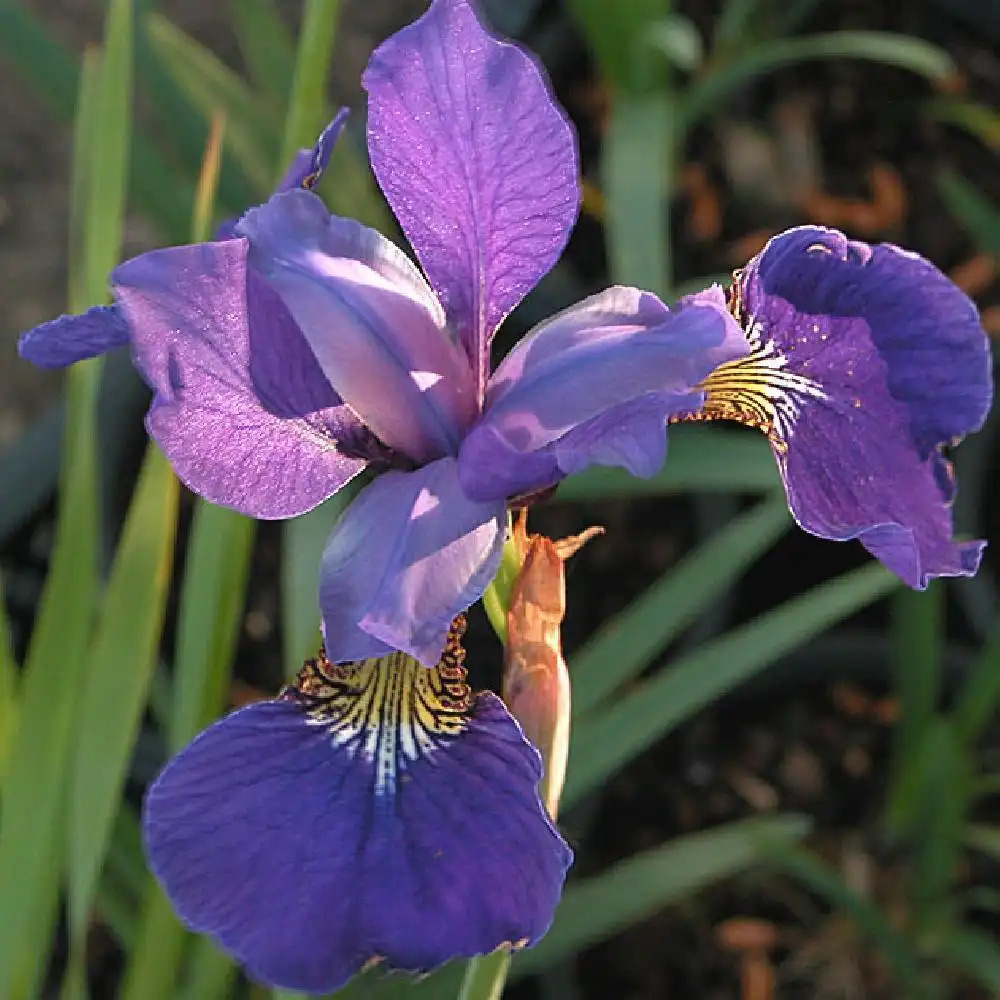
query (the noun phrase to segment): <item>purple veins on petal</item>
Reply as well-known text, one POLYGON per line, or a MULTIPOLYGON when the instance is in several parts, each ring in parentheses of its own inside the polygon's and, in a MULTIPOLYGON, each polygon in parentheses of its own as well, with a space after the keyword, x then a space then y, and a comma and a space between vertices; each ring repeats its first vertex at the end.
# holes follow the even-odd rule
POLYGON ((792 512, 803 529, 833 540, 856 538, 911 586, 922 590, 932 577, 974 574, 984 543, 953 541, 951 508, 955 483, 940 449, 981 426, 993 398, 989 346, 974 305, 953 283, 925 259, 887 244, 873 246, 849 240, 838 231, 803 226, 779 235, 737 277, 733 302, 752 348, 747 358, 722 366, 705 381, 706 403, 700 419, 733 418, 767 432, 776 455, 792 512))
POLYGON ((207 499, 259 518, 281 518, 303 513, 333 494, 365 466, 371 435, 331 389, 302 335, 278 297, 247 264, 247 241, 236 240, 151 251, 123 264, 111 275, 116 298, 130 325, 135 363, 156 393, 146 424, 183 481, 207 499))
POLYGON ((267 204, 245 214, 236 230, 251 240, 251 263, 279 294, 304 335, 332 386, 384 443, 420 463, 455 451, 463 428, 474 418, 476 403, 471 370, 461 350, 450 340, 439 303, 412 262, 379 233, 354 221, 331 216, 320 199, 308 191, 298 190, 275 195, 267 204))
POLYGON ((487 373, 489 339, 501 321, 558 259, 575 221, 579 204, 579 167, 574 130, 551 93, 545 74, 530 54, 484 30, 467 0, 434 0, 426 14, 382 44, 372 56, 362 81, 369 95, 368 138, 370 158, 375 175, 446 310, 451 326, 459 332, 483 390, 487 373))
POLYGON ((323 555, 320 579, 320 603, 329 658, 339 662, 386 654, 393 649, 402 650, 430 666, 438 660, 451 620, 481 596, 497 570, 505 537, 506 505, 504 498, 481 503, 468 498, 459 484, 456 459, 446 458, 411 472, 390 471, 378 477, 359 494, 333 529, 323 555))
POLYGON ((271 985, 314 992, 333 991, 372 961, 400 970, 426 972, 453 958, 486 954, 502 944, 532 945, 548 930, 572 854, 543 811, 536 788, 541 772, 539 757, 496 696, 469 692, 462 663, 460 618, 440 663, 430 670, 401 654, 339 666, 322 657, 307 664, 281 699, 241 709, 207 730, 167 766, 146 797, 143 827, 151 865, 185 923, 210 935, 242 962, 253 977, 271 985))
POLYGON ((129 342, 128 326, 117 306, 96 306, 79 315, 64 315, 54 320, 44 323, 21 335, 17 349, 21 357, 43 368, 55 369, 104 354, 129 342))

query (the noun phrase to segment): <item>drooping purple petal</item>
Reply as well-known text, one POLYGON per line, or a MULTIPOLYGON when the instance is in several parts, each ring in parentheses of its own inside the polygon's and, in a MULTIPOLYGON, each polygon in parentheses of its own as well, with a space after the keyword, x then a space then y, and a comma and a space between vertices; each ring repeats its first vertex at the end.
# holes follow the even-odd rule
MULTIPOLYGON (((870 342, 885 365, 888 395, 907 406, 913 442, 923 457, 939 445, 980 429, 992 402, 991 355, 974 303, 928 260, 889 244, 870 245, 848 239, 838 231, 814 227, 801 227, 776 236, 747 267, 743 280, 745 307, 750 316, 759 313, 773 297, 782 299, 798 317, 828 316, 834 322, 857 318, 863 323, 859 337, 870 342)), ((772 322, 772 335, 780 349, 819 350, 813 336, 827 331, 814 331, 801 318, 793 331, 772 322)), ((837 366, 846 373, 854 343, 831 332, 824 343, 827 367, 837 366)))
POLYGON ((806 530, 830 539, 856 538, 911 586, 922 589, 933 576, 972 575, 977 569, 983 542, 954 543, 950 505, 954 491, 950 470, 938 448, 981 426, 993 397, 989 349, 974 306, 960 290, 926 260, 891 245, 867 246, 832 230, 804 227, 776 236, 744 272, 739 289, 754 349, 749 360, 767 394, 775 421, 772 437, 793 514, 806 530))
POLYGON ((388 659, 336 668, 322 661, 283 700, 260 703, 236 712, 203 733, 169 765, 147 795, 143 828, 152 867, 185 923, 216 938, 258 981, 318 993, 336 990, 370 961, 413 972, 425 972, 452 958, 485 954, 503 943, 532 944, 549 926, 572 855, 545 815, 538 798, 539 758, 499 700, 489 693, 472 697, 453 671, 429 670, 398 653, 388 659))
POLYGON ((146 423, 185 484, 208 499, 263 519, 298 515, 322 502, 362 469, 370 435, 329 386, 303 337, 276 294, 247 265, 248 243, 243 239, 156 250, 123 263, 111 276, 117 300, 130 325, 136 363, 156 393, 146 423))
POLYGON ((505 503, 500 499, 480 503, 467 498, 459 485, 456 459, 444 458, 412 472, 387 472, 365 488, 344 514, 329 538, 322 560, 320 598, 328 656, 336 662, 383 655, 396 648, 430 665, 438 661, 451 620, 482 595, 496 571, 505 537, 505 503))
POLYGON ((745 339, 726 308, 721 289, 671 313, 654 295, 633 288, 613 287, 578 304, 548 321, 516 345, 494 374, 489 384, 486 412, 463 443, 459 460, 460 480, 467 495, 482 500, 514 496, 547 486, 589 464, 618 464, 643 477, 654 474, 662 464, 666 453, 666 420, 672 414, 700 407, 703 395, 697 384, 717 365, 747 352, 745 339))
POLYGON ((44 323, 21 335, 18 346, 20 356, 40 367, 50 369, 62 368, 79 361, 95 357, 128 343, 129 333, 127 324, 116 306, 97 306, 79 315, 64 315, 54 320, 44 323))
POLYGON ((440 305, 414 265, 382 235, 354 221, 331 216, 320 199, 308 191, 296 190, 274 196, 267 204, 248 212, 236 229, 251 240, 251 263, 280 294, 334 388, 384 443, 420 462, 455 451, 462 431, 474 416, 476 403, 471 370, 461 350, 448 338, 440 305))
POLYGON ((369 95, 368 138, 370 157, 376 177, 447 311, 450 324, 458 329, 483 387, 488 370, 489 339, 501 320, 557 261, 576 218, 579 200, 579 168, 573 129, 551 93, 544 72, 529 54, 483 30, 468 0, 434 0, 427 14, 383 43, 374 53, 362 81, 369 95))

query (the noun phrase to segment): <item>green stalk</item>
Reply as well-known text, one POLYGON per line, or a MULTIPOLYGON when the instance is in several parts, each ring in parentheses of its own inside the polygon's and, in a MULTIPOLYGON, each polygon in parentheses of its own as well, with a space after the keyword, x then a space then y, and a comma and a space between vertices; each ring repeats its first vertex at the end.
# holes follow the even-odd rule
POLYGON ((339 0, 306 0, 302 22, 279 166, 279 174, 285 170, 299 148, 311 146, 324 122, 327 109, 326 89, 339 11, 339 0))

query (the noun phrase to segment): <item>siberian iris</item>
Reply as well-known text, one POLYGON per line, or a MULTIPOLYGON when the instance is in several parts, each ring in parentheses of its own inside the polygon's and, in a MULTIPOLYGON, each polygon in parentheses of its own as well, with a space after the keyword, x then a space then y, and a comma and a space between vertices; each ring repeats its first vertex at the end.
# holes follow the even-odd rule
POLYGON ((572 855, 538 801, 539 758, 499 699, 468 688, 461 649, 462 611, 481 595, 498 568, 509 500, 547 488, 591 463, 622 465, 636 475, 652 475, 665 460, 667 421, 732 418, 764 430, 773 445, 793 513, 805 529, 829 538, 857 538, 914 587, 934 576, 975 572, 983 543, 951 541, 951 475, 940 446, 980 426, 990 402, 989 355, 975 309, 930 263, 892 247, 859 245, 832 231, 804 228, 780 235, 738 275, 728 299, 718 287, 685 299, 671 312, 653 295, 626 286, 609 289, 542 323, 490 372, 490 341, 500 323, 558 259, 579 209, 578 162, 573 132, 531 56, 483 30, 466 0, 434 0, 426 14, 375 51, 367 71, 369 151, 373 169, 423 269, 378 233, 330 213, 310 188, 326 164, 340 118, 296 162, 275 194, 209 243, 151 251, 123 264, 111 276, 115 305, 54 321, 24 335, 21 352, 38 363, 61 366, 126 343, 155 394, 146 425, 187 485, 207 498, 261 518, 293 517, 319 504, 367 467, 376 474, 340 520, 323 553, 320 601, 327 647, 278 698, 239 710, 203 733, 168 766, 147 796, 144 828, 153 867, 186 923, 215 937, 266 983, 320 992, 334 989, 369 962, 423 971, 451 958, 536 942, 550 922, 572 855))
POLYGON ((558 259, 578 213, 579 169, 574 133, 532 57, 484 31, 466 0, 436 0, 424 16, 385 42, 373 55, 363 79, 368 93, 368 144, 372 168, 424 270, 377 232, 329 212, 319 197, 303 186, 281 191, 237 222, 232 239, 152 251, 120 265, 110 277, 117 305, 49 323, 24 337, 21 353, 49 363, 125 339, 155 395, 146 424, 185 484, 209 499, 259 518, 294 517, 326 499, 369 464, 380 473, 349 507, 328 541, 322 562, 321 603, 328 657, 338 663, 405 652, 429 666, 438 662, 451 621, 482 594, 499 565, 510 498, 549 486, 591 463, 619 464, 647 476, 663 465, 667 417, 700 407, 705 395, 697 384, 719 365, 746 352, 745 342, 720 293, 671 311, 653 295, 626 286, 607 289, 553 317, 524 338, 491 376, 489 344, 497 326, 558 259))
POLYGON ((551 921, 571 855, 539 802, 540 759, 498 697, 469 690, 461 658, 462 613, 494 578, 504 543, 509 499, 543 489, 591 463, 618 464, 646 476, 663 465, 666 419, 701 407, 708 374, 748 349, 720 291, 671 311, 653 295, 628 287, 609 288, 539 325, 490 373, 490 341, 498 325, 558 259, 577 215, 580 195, 575 134, 531 56, 485 32, 466 0, 434 0, 426 14, 376 50, 366 72, 369 153, 375 173, 424 271, 376 231, 332 214, 309 188, 327 158, 337 123, 295 165, 279 191, 212 242, 152 251, 122 264, 110 277, 116 304, 54 321, 24 335, 21 353, 43 364, 65 364, 127 342, 154 395, 146 425, 185 483, 201 495, 259 518, 294 517, 321 502, 368 466, 377 475, 344 513, 323 553, 320 601, 327 647, 278 698, 237 711, 205 732, 168 765, 147 796, 144 827, 151 864, 185 922, 214 936, 260 980, 292 988, 331 991, 369 962, 423 971, 451 958, 537 942, 551 921))

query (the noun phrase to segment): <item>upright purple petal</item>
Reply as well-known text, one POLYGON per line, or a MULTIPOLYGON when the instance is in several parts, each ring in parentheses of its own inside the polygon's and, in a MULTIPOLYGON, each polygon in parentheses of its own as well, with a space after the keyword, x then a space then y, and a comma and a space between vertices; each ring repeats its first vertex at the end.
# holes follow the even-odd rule
MULTIPOLYGON (((302 148, 295 155, 285 174, 276 187, 274 193, 279 193, 299 188, 311 189, 317 185, 328 167, 333 150, 342 132, 350 113, 348 108, 340 107, 333 120, 323 129, 312 149, 302 148)), ((224 220, 216 229, 215 240, 233 239, 237 234, 237 226, 240 220, 234 217, 224 220)))
POLYGON ((324 552, 321 571, 320 598, 328 656, 336 662, 383 655, 396 648, 430 665, 438 661, 451 620, 482 595, 497 569, 505 536, 505 501, 496 499, 481 503, 468 499, 459 485, 456 459, 445 458, 412 472, 387 472, 363 490, 335 527, 324 552))
POLYGON ((633 288, 613 287, 574 306, 550 320, 516 345, 494 374, 489 384, 486 412, 463 443, 459 459, 460 480, 467 495, 482 501, 518 495, 548 486, 591 463, 623 465, 635 475, 651 476, 662 465, 666 452, 666 420, 672 414, 698 408, 704 399, 698 383, 717 365, 747 352, 744 336, 728 312, 720 289, 673 313, 653 295, 633 288))
POLYGON ((111 276, 117 300, 130 324, 135 361, 156 394, 146 423, 184 483, 207 499, 264 519, 298 515, 322 502, 364 467, 370 434, 330 388, 301 333, 274 292, 247 265, 247 241, 235 240, 152 251, 122 264, 111 276))
POLYGON ((64 315, 54 320, 44 323, 21 335, 18 346, 20 356, 40 367, 49 369, 62 368, 79 361, 95 357, 128 343, 129 333, 127 324, 116 306, 97 306, 79 315, 64 315))
POLYGON ((706 413, 757 425, 771 437, 794 516, 806 530, 831 539, 857 538, 911 586, 922 589, 932 577, 974 574, 983 542, 954 543, 950 505, 955 490, 949 466, 938 450, 982 425, 992 398, 989 347, 974 306, 960 290, 926 260, 891 245, 867 246, 832 230, 804 226, 775 237, 738 279, 738 302, 752 347, 749 357, 718 370, 707 381, 706 413))
POLYGON ((424 973, 452 958, 485 954, 507 941, 519 946, 536 942, 549 926, 572 855, 543 812, 536 789, 541 772, 538 756, 495 695, 470 695, 459 658, 429 670, 399 653, 387 659, 337 667, 322 659, 308 664, 283 700, 261 703, 234 713, 202 734, 168 766, 146 797, 144 831, 152 867, 185 923, 216 938, 255 978, 267 984, 318 993, 335 990, 369 963, 424 973))
POLYGON ((471 370, 461 350, 448 338, 440 305, 414 265, 382 235, 354 221, 331 216, 320 199, 308 191, 296 190, 274 196, 267 204, 247 213, 236 230, 251 240, 251 263, 277 291, 304 334, 332 386, 384 443, 421 462, 455 451, 462 432, 477 411, 471 370))
POLYGON ((434 0, 427 14, 383 43, 374 53, 362 81, 369 95, 368 135, 370 158, 376 177, 447 311, 450 324, 460 332, 483 387, 488 371, 489 338, 502 320, 558 259, 576 218, 579 200, 579 168, 573 129, 551 93, 543 71, 529 54, 483 30, 468 0, 434 0))
POLYGON ((277 187, 275 193, 301 188, 311 189, 319 182, 328 166, 334 148, 339 139, 350 113, 349 108, 341 107, 331 121, 320 134, 313 148, 300 150, 296 155, 293 162, 277 187))

